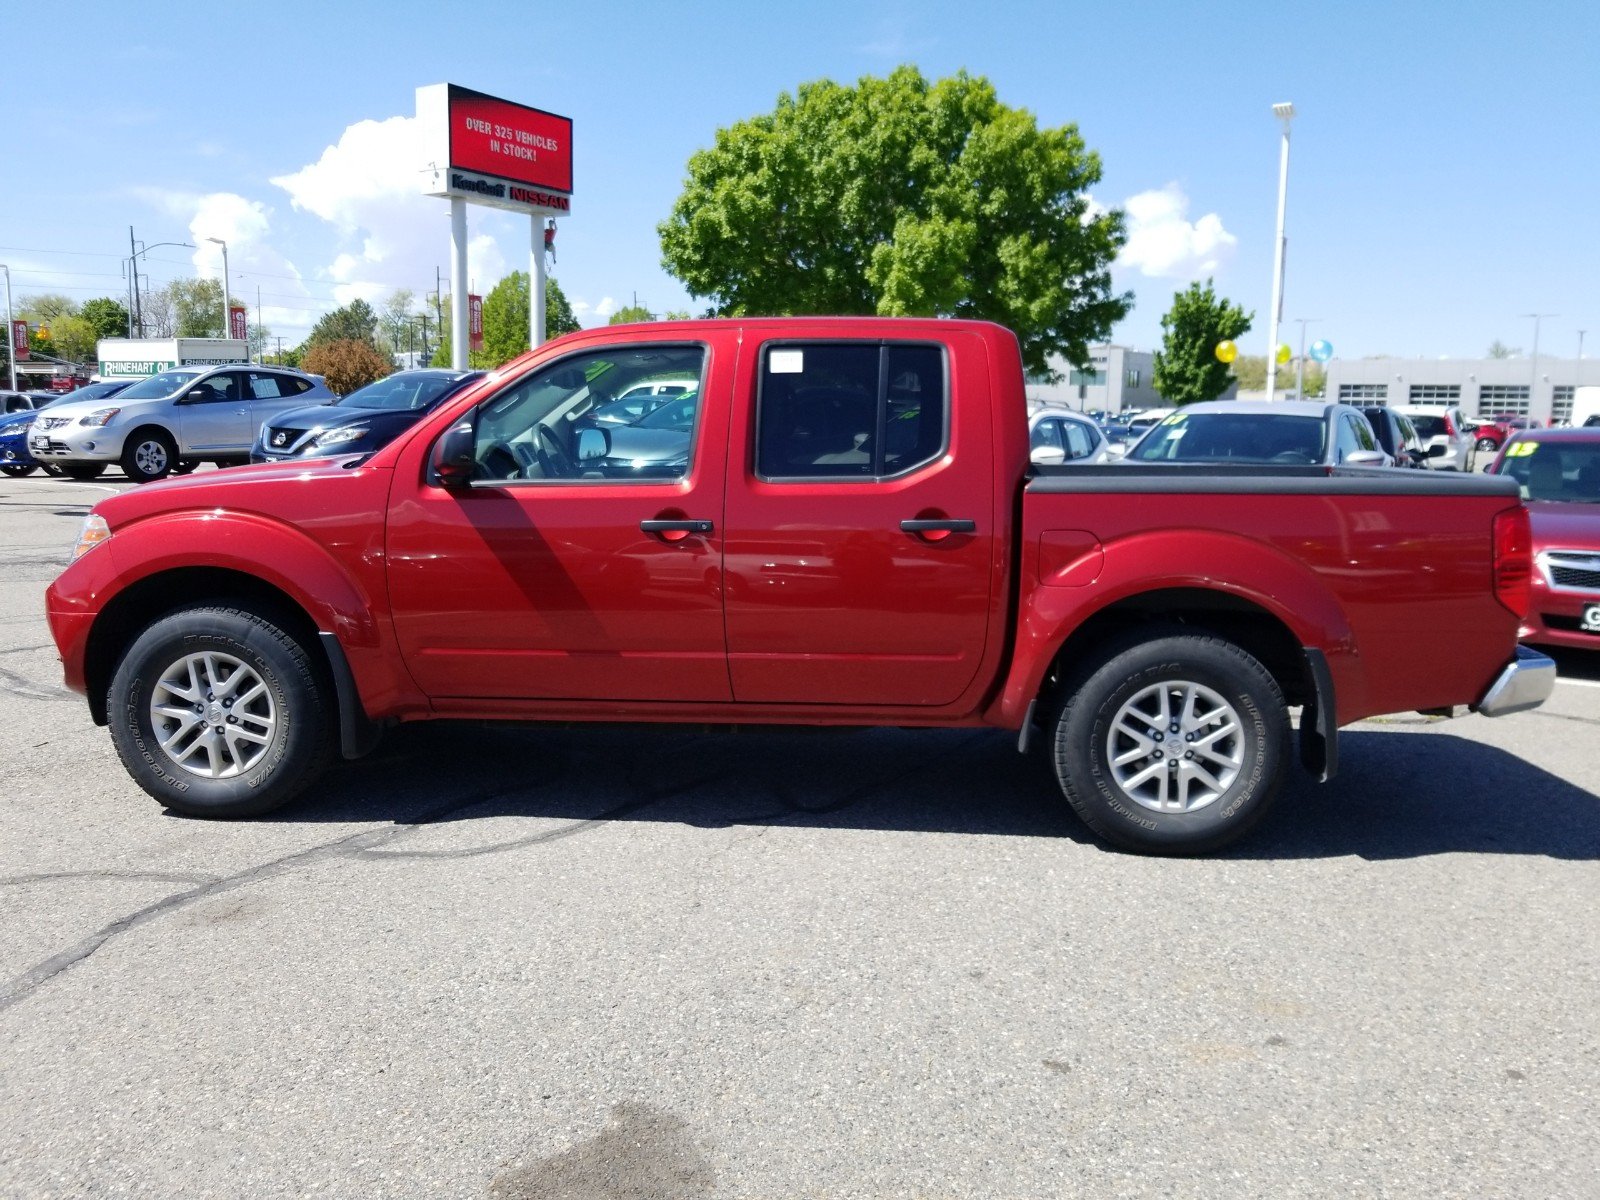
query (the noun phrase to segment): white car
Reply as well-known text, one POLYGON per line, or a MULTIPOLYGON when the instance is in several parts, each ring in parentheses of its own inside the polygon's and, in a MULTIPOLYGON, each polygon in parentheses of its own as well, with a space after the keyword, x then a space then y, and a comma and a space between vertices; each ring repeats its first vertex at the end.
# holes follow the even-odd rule
POLYGON ((1030 458, 1035 465, 1052 465, 1064 463, 1088 464, 1107 460, 1109 446, 1106 436, 1097 423, 1077 411, 1061 408, 1041 408, 1030 415, 1030 458))
POLYGON ((1427 457, 1425 461, 1430 468, 1469 472, 1474 469, 1476 436, 1463 410, 1457 407, 1410 405, 1393 407, 1395 411, 1409 418, 1422 440, 1427 457))
POLYGON ((294 370, 245 364, 223 366, 179 366, 133 384, 111 398, 59 403, 42 412, 29 429, 28 448, 33 457, 75 479, 96 479, 109 465, 118 464, 133 483, 147 483, 207 460, 222 465, 247 462, 262 425, 283 411, 336 399, 318 378, 294 370))

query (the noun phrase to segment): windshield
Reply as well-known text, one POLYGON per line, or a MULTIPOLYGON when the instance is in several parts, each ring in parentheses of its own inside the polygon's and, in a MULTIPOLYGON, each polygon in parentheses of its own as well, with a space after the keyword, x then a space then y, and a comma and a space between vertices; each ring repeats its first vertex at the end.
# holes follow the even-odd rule
POLYGON ((1310 464, 1324 461, 1327 422, 1315 416, 1220 412, 1178 413, 1166 419, 1146 435, 1126 456, 1132 461, 1210 462, 1270 464, 1310 464))
POLYGON ((173 370, 161 373, 133 384, 118 394, 121 399, 133 399, 162 398, 174 395, 203 372, 196 370, 173 370))
POLYGON ((1600 442, 1563 442, 1528 440, 1515 440, 1508 446, 1497 470, 1516 479, 1524 500, 1600 504, 1600 442))
POLYGON ((470 377, 423 373, 401 372, 356 390, 337 402, 340 407, 373 410, 422 410, 461 386, 470 377))

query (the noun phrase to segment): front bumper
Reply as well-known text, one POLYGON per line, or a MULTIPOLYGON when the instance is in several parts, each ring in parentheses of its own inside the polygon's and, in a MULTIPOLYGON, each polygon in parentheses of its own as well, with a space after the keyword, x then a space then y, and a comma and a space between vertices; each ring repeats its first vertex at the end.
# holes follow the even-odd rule
POLYGON ((1525 646, 1518 646, 1515 659, 1506 666, 1473 710, 1485 716, 1497 717, 1538 708, 1552 694, 1557 677, 1556 663, 1545 655, 1525 646))
POLYGON ((28 439, 28 450, 38 461, 94 461, 113 462, 120 458, 126 433, 124 429, 109 427, 85 427, 74 424, 40 431, 37 424, 31 427, 28 439), (40 438, 47 440, 41 445, 40 438))

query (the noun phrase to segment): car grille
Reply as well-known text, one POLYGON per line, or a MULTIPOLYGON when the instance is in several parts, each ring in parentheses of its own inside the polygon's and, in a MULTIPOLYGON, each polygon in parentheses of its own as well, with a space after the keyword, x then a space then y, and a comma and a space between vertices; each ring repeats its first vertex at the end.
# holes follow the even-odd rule
POLYGON ((1585 592, 1600 592, 1600 554, 1578 551, 1551 550, 1541 555, 1541 564, 1552 587, 1585 592))

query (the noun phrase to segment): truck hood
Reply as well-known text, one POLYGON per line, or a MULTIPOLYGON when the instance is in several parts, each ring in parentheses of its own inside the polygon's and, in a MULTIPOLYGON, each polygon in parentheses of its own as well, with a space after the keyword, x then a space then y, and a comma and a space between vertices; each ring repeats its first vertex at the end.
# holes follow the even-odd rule
POLYGON ((1533 501, 1527 504, 1530 516, 1535 551, 1553 548, 1575 549, 1600 552, 1600 504, 1590 503, 1533 501))
POLYGON ((120 493, 97 504, 94 511, 107 520, 113 530, 126 523, 169 512, 216 508, 273 514, 285 508, 290 492, 316 488, 324 483, 340 481, 355 474, 371 472, 369 467, 352 465, 362 456, 351 456, 289 460, 282 462, 230 468, 168 479, 120 493))

